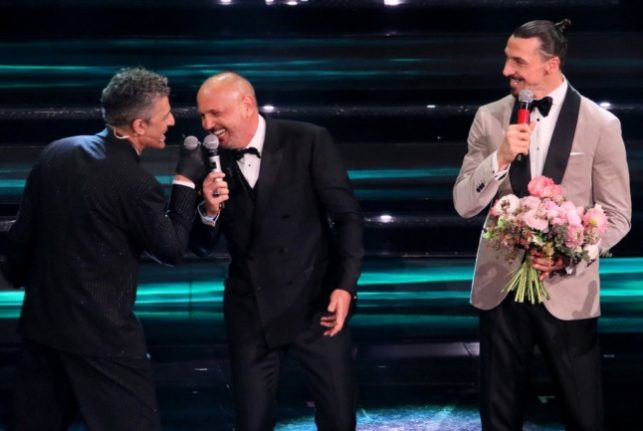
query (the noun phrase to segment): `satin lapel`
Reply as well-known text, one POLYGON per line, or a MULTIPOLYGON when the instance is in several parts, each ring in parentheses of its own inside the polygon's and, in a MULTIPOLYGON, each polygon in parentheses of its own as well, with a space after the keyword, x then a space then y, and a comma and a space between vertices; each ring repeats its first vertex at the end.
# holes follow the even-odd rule
POLYGON ((231 196, 233 196, 242 188, 241 177, 242 175, 239 169, 236 161, 233 157, 231 151, 227 150, 224 150, 219 153, 221 160, 222 169, 226 176, 225 181, 227 182, 229 191, 231 196))
POLYGON ((580 94, 570 85, 564 100, 551 140, 543 170, 543 175, 553 179, 556 184, 560 184, 563 178, 569 158, 577 124, 581 100, 580 94))
MULTIPOLYGON (((530 166, 529 155, 523 156, 522 161, 513 160, 509 172, 510 181, 512 189, 515 195, 522 197, 529 195, 527 186, 531 178, 530 166)), ((514 103, 510 120, 510 124, 517 124, 517 119, 518 103, 514 103)))
POLYGON ((264 213, 268 206, 270 201, 270 197, 274 189, 278 175, 283 156, 283 148, 280 144, 278 134, 278 127, 276 122, 266 119, 266 131, 265 140, 261 156, 261 161, 260 170, 255 192, 256 202, 254 222, 255 231, 257 230, 264 213))

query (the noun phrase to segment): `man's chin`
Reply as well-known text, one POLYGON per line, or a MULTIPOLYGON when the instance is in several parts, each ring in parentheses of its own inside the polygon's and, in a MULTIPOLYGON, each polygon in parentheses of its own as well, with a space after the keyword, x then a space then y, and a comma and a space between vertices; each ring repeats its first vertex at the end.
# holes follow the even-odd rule
POLYGON ((511 84, 509 85, 510 93, 514 96, 518 96, 520 92, 524 87, 525 86, 519 85, 511 85, 511 84))

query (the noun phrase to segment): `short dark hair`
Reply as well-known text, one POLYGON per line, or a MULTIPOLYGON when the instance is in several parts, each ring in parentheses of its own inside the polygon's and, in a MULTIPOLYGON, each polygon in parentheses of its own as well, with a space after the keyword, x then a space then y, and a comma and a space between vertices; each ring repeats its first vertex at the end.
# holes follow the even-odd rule
POLYGON ((567 51, 568 43, 565 33, 572 23, 570 19, 564 19, 557 23, 545 20, 536 20, 525 23, 512 32, 512 36, 520 38, 530 38, 535 37, 539 39, 541 43, 540 49, 544 57, 551 57, 556 56, 560 58, 561 68, 564 63, 567 51))
POLYGON ((103 118, 108 125, 115 126, 123 126, 128 125, 137 118, 145 118, 155 98, 170 95, 170 89, 167 78, 141 67, 123 69, 113 76, 107 86, 102 90, 101 103, 103 118))

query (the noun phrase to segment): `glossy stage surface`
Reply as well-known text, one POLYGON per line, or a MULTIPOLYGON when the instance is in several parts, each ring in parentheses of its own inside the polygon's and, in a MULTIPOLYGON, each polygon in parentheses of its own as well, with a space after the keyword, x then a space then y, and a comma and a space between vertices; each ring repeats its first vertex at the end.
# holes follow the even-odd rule
MULTIPOLYGON (((358 430, 478 430, 480 426, 477 410, 477 374, 478 366, 477 313, 468 303, 469 284, 473 268, 472 259, 368 259, 360 282, 358 309, 351 321, 355 347, 355 360, 360 389, 358 420, 358 430)), ((233 416, 221 305, 225 262, 219 259, 207 261, 191 260, 176 268, 164 267, 148 262, 142 268, 137 313, 144 325, 153 362, 164 429, 172 431, 195 430, 230 430, 233 416)), ((603 315, 600 324, 608 430, 637 430, 643 415, 638 406, 643 397, 642 351, 643 333, 643 258, 608 258, 601 262, 603 315)), ((287 362, 283 369, 278 395, 278 430, 312 430, 313 409, 301 370, 295 362, 287 362)), ((0 298, 0 415, 5 415, 17 354, 17 340, 14 333, 22 295, 19 291, 1 290, 0 298)), ((544 363, 539 358, 534 364, 525 430, 562 430, 556 392, 544 363)))

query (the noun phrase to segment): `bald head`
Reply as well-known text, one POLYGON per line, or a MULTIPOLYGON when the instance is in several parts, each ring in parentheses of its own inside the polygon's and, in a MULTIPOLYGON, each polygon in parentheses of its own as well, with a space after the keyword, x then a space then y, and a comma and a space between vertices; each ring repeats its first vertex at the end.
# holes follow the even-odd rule
POLYGON ((203 128, 208 132, 216 134, 224 148, 233 149, 245 148, 253 137, 258 125, 259 117, 254 89, 248 80, 235 72, 223 72, 210 77, 202 84, 197 94, 197 104, 203 128))
POLYGON ((250 97, 255 105, 256 107, 256 99, 254 89, 250 82, 242 76, 233 72, 223 72, 207 78, 201 86, 198 93, 223 92, 223 91, 234 94, 237 97, 241 99, 246 96, 250 97))

